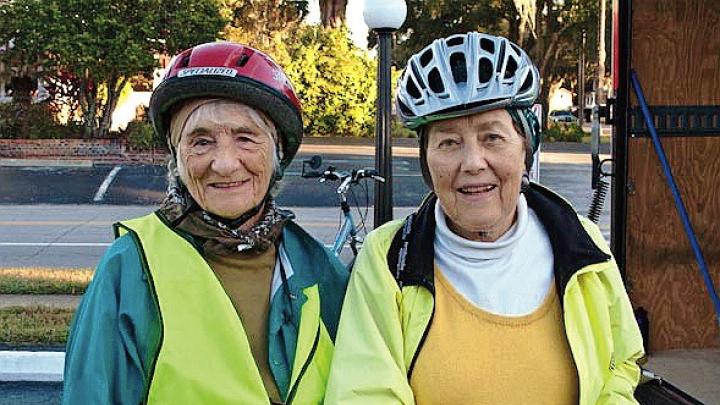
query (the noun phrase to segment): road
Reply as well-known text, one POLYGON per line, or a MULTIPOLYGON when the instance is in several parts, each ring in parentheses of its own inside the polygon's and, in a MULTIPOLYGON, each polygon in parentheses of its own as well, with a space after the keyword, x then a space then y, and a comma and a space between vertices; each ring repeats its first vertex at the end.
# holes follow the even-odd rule
MULTIPOLYGON (((100 203, 92 203, 114 166, 97 166, 93 167, 0 167, 0 267, 94 267, 113 238, 111 223, 145 214, 153 210, 162 199, 166 189, 165 170, 162 166, 130 166, 119 169, 105 191, 100 203)), ((339 211, 333 185, 299 177, 302 159, 308 157, 305 153, 289 167, 278 202, 281 206, 290 208, 296 213, 299 223, 327 244, 331 243, 339 223, 339 211)), ((591 200, 590 177, 590 165, 582 154, 548 155, 541 163, 541 183, 557 191, 570 201, 580 213, 586 214, 591 200)), ((404 216, 418 204, 427 191, 420 174, 417 156, 398 156, 393 159, 393 178, 395 217, 404 216)), ((357 167, 373 167, 373 157, 361 154, 335 153, 324 154, 324 166, 330 164, 342 169, 357 167)), ((609 238, 609 199, 605 205, 600 223, 602 232, 609 238)), ((365 192, 360 192, 358 196, 364 208, 365 192)), ((368 201, 372 204, 372 185, 368 191, 368 201)), ((369 227, 372 221, 372 208, 367 217, 369 227)))

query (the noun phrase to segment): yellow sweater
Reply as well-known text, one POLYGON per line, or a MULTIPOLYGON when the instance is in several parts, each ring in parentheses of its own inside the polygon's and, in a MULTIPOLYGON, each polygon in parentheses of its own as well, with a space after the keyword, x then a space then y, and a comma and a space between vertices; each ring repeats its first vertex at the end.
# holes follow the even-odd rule
POLYGON ((558 296, 553 284, 541 306, 529 315, 514 317, 502 316, 485 311, 475 306, 458 293, 436 267, 435 272, 436 288, 434 317, 425 342, 421 350, 410 381, 417 404, 546 404, 558 405, 578 403, 578 380, 576 368, 564 332, 562 314, 558 296))

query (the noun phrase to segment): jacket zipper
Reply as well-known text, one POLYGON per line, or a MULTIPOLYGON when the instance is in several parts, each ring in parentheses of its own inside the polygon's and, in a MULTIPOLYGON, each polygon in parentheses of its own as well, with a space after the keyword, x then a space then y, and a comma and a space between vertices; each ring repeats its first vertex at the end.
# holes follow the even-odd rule
POLYGON ((298 389, 299 385, 313 358, 317 348, 319 342, 320 330, 320 323, 316 332, 315 337, 311 351, 308 356, 295 383, 291 389, 290 393, 286 402, 285 403, 286 405, 290 405, 293 401, 298 389))
POLYGON ((429 320, 423 332, 423 334, 417 348, 416 349, 410 364, 407 375, 408 383, 409 383, 413 371, 421 350, 426 340, 429 333, 430 328, 434 318, 435 308, 435 297, 434 288, 429 287, 428 283, 424 282, 420 286, 427 289, 432 293, 433 301, 433 305, 431 315, 429 320))

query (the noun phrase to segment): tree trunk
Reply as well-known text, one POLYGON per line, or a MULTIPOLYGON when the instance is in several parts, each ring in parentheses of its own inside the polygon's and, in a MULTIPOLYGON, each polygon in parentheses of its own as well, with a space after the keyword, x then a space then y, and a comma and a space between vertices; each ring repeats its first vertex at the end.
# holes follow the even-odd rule
POLYGON ((119 99, 120 94, 128 81, 128 77, 119 80, 114 78, 109 81, 108 98, 103 108, 102 118, 98 130, 98 137, 102 138, 106 136, 112 123, 112 115, 119 99))
POLYGON ((342 25, 345 21, 346 10, 347 4, 347 0, 319 0, 320 5, 321 21, 324 27, 336 28, 342 25))
POLYGON ((37 87, 36 82, 31 78, 27 76, 19 76, 11 79, 13 101, 16 106, 16 133, 13 135, 17 138, 27 137, 29 130, 29 112, 32 102, 32 93, 37 87))
POLYGON ((86 92, 86 109, 84 112, 84 138, 91 138, 95 135, 97 126, 96 124, 97 110, 97 89, 93 86, 94 87, 86 92))

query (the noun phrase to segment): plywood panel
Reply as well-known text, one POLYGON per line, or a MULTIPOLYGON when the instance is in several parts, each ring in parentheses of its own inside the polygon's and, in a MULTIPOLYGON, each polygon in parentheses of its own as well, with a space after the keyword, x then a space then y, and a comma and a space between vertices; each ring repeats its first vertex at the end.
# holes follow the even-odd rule
MULTIPOLYGON (((651 350, 679 348, 719 347, 720 333, 714 320, 714 311, 651 142, 649 138, 638 138, 628 141, 628 193, 626 270, 634 306, 644 306, 650 315, 650 338, 651 350)), ((633 0, 632 68, 636 70, 649 105, 720 105, 720 2, 713 0, 633 0)), ((720 287, 720 135, 719 136, 663 138, 663 144, 707 262, 718 288, 720 287)))
MULTIPOLYGON (((645 307, 651 320, 650 349, 716 347, 719 333, 714 318, 714 311, 670 192, 650 140, 646 138, 631 140, 629 160, 632 164, 629 177, 631 191, 628 195, 627 268, 632 301, 635 305, 645 307)), ((679 139, 663 140, 667 155, 707 263, 716 282, 716 288, 720 289, 720 196, 720 186, 717 175, 720 171, 720 139, 705 138, 679 139)))

